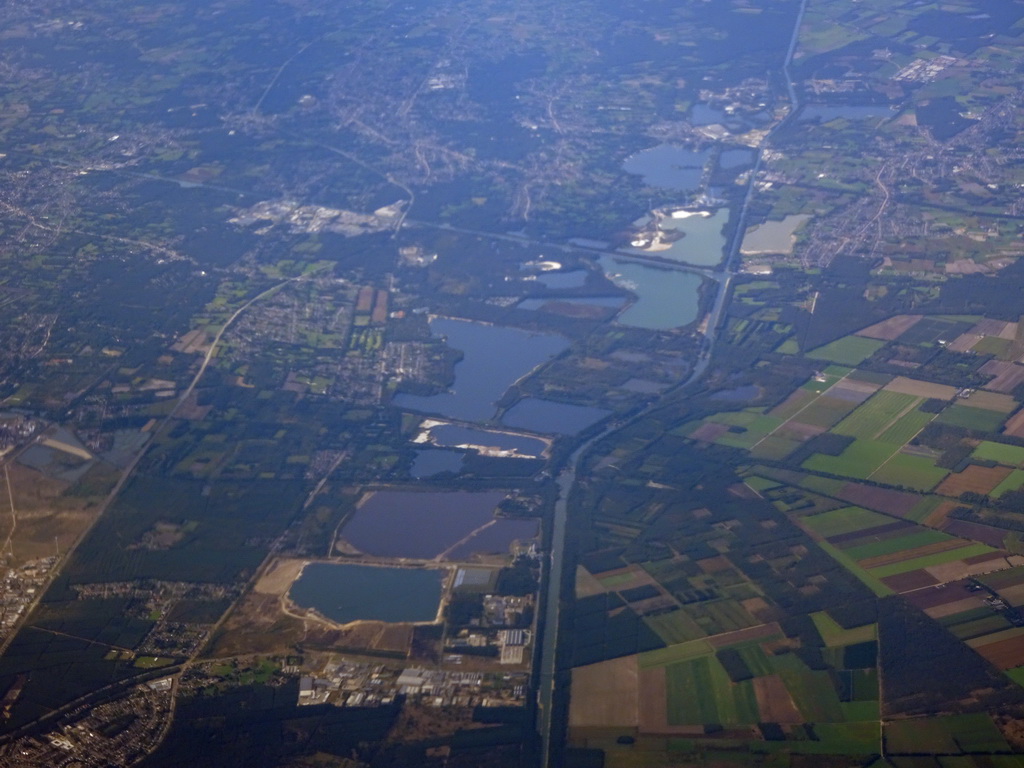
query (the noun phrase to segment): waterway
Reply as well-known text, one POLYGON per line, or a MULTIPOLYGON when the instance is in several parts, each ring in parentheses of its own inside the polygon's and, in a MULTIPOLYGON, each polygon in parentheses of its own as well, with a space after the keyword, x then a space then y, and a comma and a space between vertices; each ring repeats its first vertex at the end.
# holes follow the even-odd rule
POLYGON ((463 352, 464 358, 455 365, 455 381, 450 391, 430 396, 399 394, 394 401, 399 408, 442 415, 468 421, 484 421, 493 417, 496 411, 496 402, 514 382, 568 347, 569 343, 565 337, 550 333, 536 333, 514 328, 448 318, 436 318, 430 322, 433 335, 444 338, 448 346, 463 352))
POLYGON ((611 256, 600 258, 600 265, 616 284, 629 290, 637 296, 637 301, 619 316, 618 321, 625 325, 655 330, 663 330, 684 326, 696 320, 699 310, 699 290, 704 278, 697 274, 676 269, 665 269, 617 259, 611 256))
POLYGON ((342 624, 360 620, 374 620, 388 622, 429 622, 436 618, 442 592, 442 580, 446 571, 380 567, 326 563, 310 563, 304 567, 302 574, 292 585, 288 597, 301 608, 313 608, 327 618, 342 624))

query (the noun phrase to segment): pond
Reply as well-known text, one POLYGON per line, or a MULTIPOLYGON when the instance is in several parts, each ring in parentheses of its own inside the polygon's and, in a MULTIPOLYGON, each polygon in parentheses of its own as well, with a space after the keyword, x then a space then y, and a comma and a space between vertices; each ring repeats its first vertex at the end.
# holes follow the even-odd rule
POLYGON ((426 559, 436 558, 470 534, 493 520, 495 508, 505 496, 505 492, 436 492, 380 491, 373 494, 360 505, 341 531, 341 537, 361 552, 375 556, 426 559))
POLYGON ((435 318, 430 322, 433 335, 445 338, 448 346, 463 352, 464 358, 455 365, 455 381, 450 391, 430 396, 400 394, 393 400, 397 407, 471 421, 483 421, 494 417, 497 401, 514 382, 568 347, 569 343, 565 337, 548 333, 536 333, 514 328, 446 318, 435 318))
POLYGON ((289 594, 290 599, 301 608, 312 608, 330 620, 343 624, 360 620, 372 620, 390 622, 431 622, 435 620, 440 602, 445 571, 435 570, 396 568, 324 563, 309 563, 304 568, 300 577, 292 584, 289 594))
POLYGON ((620 260, 607 256, 600 260, 601 266, 616 284, 629 290, 637 296, 637 301, 620 315, 617 320, 620 324, 656 330, 676 328, 696 321, 699 310, 699 291, 703 280, 700 275, 675 269, 663 269, 620 260))
POLYGON ((520 401, 507 411, 501 421, 506 425, 540 433, 575 434, 608 416, 612 412, 600 408, 561 403, 535 398, 527 398, 520 401))
POLYGON ((695 151, 676 145, 662 144, 652 148, 635 153, 624 161, 623 168, 626 172, 642 176, 644 183, 650 186, 685 191, 699 189, 704 167, 710 154, 708 151, 695 151))

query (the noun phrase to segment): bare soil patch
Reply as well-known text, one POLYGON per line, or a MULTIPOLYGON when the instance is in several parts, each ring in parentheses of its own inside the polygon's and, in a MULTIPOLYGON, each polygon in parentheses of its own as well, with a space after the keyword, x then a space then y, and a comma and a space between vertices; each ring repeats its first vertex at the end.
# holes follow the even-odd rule
POLYGON ((870 569, 949 551, 958 549, 964 546, 965 542, 958 539, 952 539, 914 548, 865 559, 858 562, 862 568, 870 569))
POLYGON ((899 516, 906 514, 921 500, 917 495, 894 490, 862 485, 855 483, 849 483, 839 490, 838 497, 853 504, 876 511, 899 516))
POLYGON ((1003 569, 1008 567, 1004 553, 994 552, 986 559, 979 562, 972 558, 976 562, 968 562, 961 560, 930 567, 925 570, 940 582, 952 581, 1003 569))
POLYGON ((1024 367, 1018 364, 994 360, 990 360, 979 370, 984 373, 995 377, 984 386, 985 389, 1008 394, 1024 381, 1024 367))
POLYGON ((858 331, 856 335, 875 339, 891 341, 897 338, 904 333, 922 319, 922 315, 898 315, 858 331))
POLYGON ((804 721, 793 701, 784 683, 778 674, 754 678, 753 685, 762 722, 774 722, 784 724, 798 724, 804 721))
POLYGON ((1003 466, 987 467, 972 464, 961 472, 949 475, 935 490, 940 494, 953 497, 958 497, 965 492, 971 492, 986 495, 1008 476, 1012 470, 1003 466))
POLYGON ((977 652, 1001 669, 1010 669, 1024 664, 1024 640, 1020 637, 1014 637, 975 648, 977 652))
POLYGON ((1022 409, 1008 420, 1003 427, 1003 433, 1007 435, 1018 437, 1024 437, 1024 409, 1022 409))
MULTIPOLYGON (((569 721, 570 727, 607 726, 635 727, 639 725, 639 670, 636 656, 628 656, 573 669, 572 676, 569 721)), ((664 707, 665 696, 663 692, 661 699, 664 707)), ((644 699, 652 698, 646 691, 644 699)))
POLYGON ((920 381, 901 376, 896 378, 884 387, 884 390, 916 396, 943 400, 947 400, 956 396, 958 390, 954 387, 935 383, 920 381))
POLYGON ((922 569, 882 578, 881 581, 896 592, 905 592, 925 587, 932 586, 939 583, 938 579, 922 569))
POLYGON ((768 638, 782 633, 778 623, 772 622, 757 626, 720 634, 707 638, 708 641, 715 649, 742 642, 768 638))

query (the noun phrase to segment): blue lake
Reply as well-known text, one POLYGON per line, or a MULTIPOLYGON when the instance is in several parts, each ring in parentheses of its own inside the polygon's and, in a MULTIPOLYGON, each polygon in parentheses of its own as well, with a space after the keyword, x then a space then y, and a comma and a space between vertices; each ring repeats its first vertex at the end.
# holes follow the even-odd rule
POLYGON ((706 151, 697 151, 670 144, 662 144, 655 147, 635 153, 625 160, 622 167, 626 172, 642 176, 645 184, 656 187, 679 190, 693 190, 698 188, 710 153, 706 151))
POLYGON ((410 473, 413 478, 419 479, 428 478, 445 472, 460 473, 465 455, 459 451, 436 449, 417 450, 416 456, 410 469, 410 473))
POLYGON ((527 398, 520 401, 507 411, 502 420, 505 425, 541 433, 574 434, 590 426, 610 414, 610 411, 600 408, 561 403, 535 398, 527 398))
POLYGON ((600 259, 601 266, 613 281, 637 295, 637 301, 617 318, 619 323, 636 327, 659 330, 680 327, 696 320, 699 309, 699 289, 704 279, 696 273, 650 267, 632 262, 621 261, 610 256, 600 259))
POLYGON ((471 421, 487 421, 495 415, 497 402, 508 388, 520 378, 567 348, 570 344, 565 337, 554 334, 535 333, 519 329, 446 318, 436 318, 431 323, 432 334, 446 339, 447 345, 464 353, 464 357, 455 367, 455 382, 448 392, 430 396, 400 394, 393 400, 397 407, 471 421))
POLYGON ((306 565, 299 579, 293 583, 289 595, 292 601, 302 608, 312 608, 329 619, 343 624, 359 620, 375 620, 389 622, 431 622, 435 619, 440 601, 444 571, 380 567, 325 563, 311 563, 306 565))
POLYGON ((389 490, 374 493, 359 506, 340 532, 342 538, 361 552, 375 556, 426 559, 435 558, 477 529, 494 520, 495 509, 506 494, 500 491, 470 492, 422 492, 389 490))

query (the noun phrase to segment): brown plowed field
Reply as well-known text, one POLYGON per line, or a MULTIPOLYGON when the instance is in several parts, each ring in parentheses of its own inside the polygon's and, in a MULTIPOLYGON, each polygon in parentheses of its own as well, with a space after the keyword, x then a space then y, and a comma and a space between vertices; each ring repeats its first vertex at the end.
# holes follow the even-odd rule
POLYGON ((894 490, 862 485, 855 483, 849 483, 843 487, 837 495, 842 499, 851 503, 876 511, 899 516, 908 513, 921 499, 917 495, 894 490))
POLYGON ((962 401, 962 404, 973 407, 1004 413, 1009 413, 1013 411, 1018 407, 1018 403, 1012 396, 995 392, 981 391, 976 391, 967 399, 962 401))
POLYGON ((901 562, 917 558, 954 550, 962 547, 967 543, 959 539, 951 539, 915 548, 864 559, 857 563, 863 568, 869 569, 901 562))
POLYGON ((1008 394, 1016 388, 1019 384, 1024 383, 1024 366, 1013 363, 991 360, 979 369, 983 373, 996 377, 984 386, 985 389, 1008 394))
POLYGON ((1019 437, 1024 437, 1024 409, 1022 409, 1008 420, 1003 427, 1003 433, 1009 435, 1019 437))
POLYGON ((937 584, 938 580, 924 570, 917 570, 882 578, 881 581, 896 592, 905 592, 937 584))
MULTIPOLYGON (((628 656, 577 668, 572 671, 569 723, 571 727, 604 726, 637 726, 639 722, 638 704, 639 700, 638 691, 639 673, 636 656, 628 656)), ((664 691, 660 700, 665 701, 664 691)))
POLYGON ((885 390, 922 397, 946 400, 953 398, 958 391, 955 387, 910 379, 902 376, 895 379, 884 387, 885 390))
POLYGON ((969 576, 982 574, 1008 567, 1004 555, 1007 553, 994 552, 988 559, 980 562, 975 558, 970 558, 976 562, 969 563, 960 560, 929 567, 924 570, 940 582, 952 581, 965 578, 969 576))
POLYGON ((1008 639, 982 646, 975 649, 984 657, 1001 669, 1010 669, 1024 664, 1024 638, 1018 637, 1008 638, 1008 639))
POLYGON ((882 340, 893 340, 897 338, 922 319, 921 315, 898 315, 858 331, 855 335, 882 340))
POLYGON ((1001 466, 987 467, 972 464, 963 471, 949 476, 936 488, 937 492, 943 495, 954 497, 958 497, 963 493, 968 491, 980 494, 985 496, 1012 472, 1010 468, 1001 466))
POLYGON ((784 683, 779 675, 771 675, 753 679, 753 685, 762 722, 774 722, 784 724, 796 724, 804 722, 803 718, 794 703, 784 683))
POLYGON ((708 642, 716 649, 721 648, 737 643, 760 639, 782 634, 780 627, 774 622, 725 633, 707 638, 708 642))

